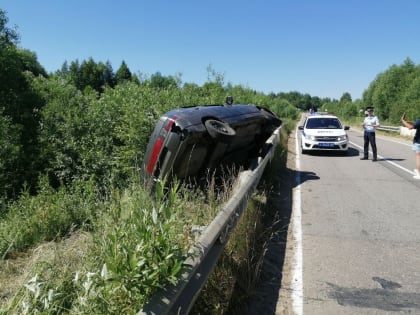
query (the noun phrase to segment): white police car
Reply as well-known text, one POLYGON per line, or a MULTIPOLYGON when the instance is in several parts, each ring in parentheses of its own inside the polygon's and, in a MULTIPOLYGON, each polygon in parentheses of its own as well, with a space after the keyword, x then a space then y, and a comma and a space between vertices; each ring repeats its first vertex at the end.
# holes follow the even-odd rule
POLYGON ((310 151, 322 151, 326 150, 331 151, 337 151, 345 153, 348 151, 348 145, 349 139, 346 131, 351 128, 348 126, 344 126, 338 118, 332 114, 328 113, 317 113, 312 115, 307 116, 303 125, 298 127, 301 132, 301 153, 304 154, 310 151))

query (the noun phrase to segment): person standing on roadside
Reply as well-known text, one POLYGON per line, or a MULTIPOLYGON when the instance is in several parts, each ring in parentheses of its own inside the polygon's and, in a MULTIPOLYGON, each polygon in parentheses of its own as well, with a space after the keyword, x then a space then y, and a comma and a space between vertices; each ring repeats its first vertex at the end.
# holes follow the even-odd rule
POLYGON ((410 129, 416 129, 416 132, 413 139, 413 151, 415 152, 416 162, 416 169, 414 169, 414 174, 413 178, 415 179, 419 179, 420 181, 420 119, 416 119, 415 122, 411 122, 406 120, 406 113, 404 112, 402 116, 401 120, 404 126, 410 129))
POLYGON ((376 128, 380 126, 379 120, 373 113, 373 107, 367 107, 366 110, 367 111, 367 115, 364 120, 363 122, 364 134, 364 154, 361 160, 368 160, 369 144, 369 142, 372 148, 373 156, 372 160, 373 162, 377 161, 377 152, 376 139, 375 134, 376 128))

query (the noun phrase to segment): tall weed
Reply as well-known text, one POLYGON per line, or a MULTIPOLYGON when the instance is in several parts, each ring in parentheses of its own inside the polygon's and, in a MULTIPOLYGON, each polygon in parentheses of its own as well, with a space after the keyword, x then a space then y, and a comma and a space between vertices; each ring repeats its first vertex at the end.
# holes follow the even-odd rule
POLYGON ((87 296, 92 302, 87 304, 94 309, 109 313, 124 313, 128 314, 141 307, 155 290, 169 283, 175 283, 178 275, 182 268, 182 263, 185 259, 185 254, 180 244, 183 233, 183 228, 178 219, 178 206, 176 202, 176 191, 170 191, 155 202, 147 192, 137 187, 131 187, 121 196, 117 190, 113 192, 108 210, 99 221, 96 229, 98 233, 96 252, 103 264, 96 267, 101 270, 101 277, 97 274, 92 276, 93 283, 87 296))

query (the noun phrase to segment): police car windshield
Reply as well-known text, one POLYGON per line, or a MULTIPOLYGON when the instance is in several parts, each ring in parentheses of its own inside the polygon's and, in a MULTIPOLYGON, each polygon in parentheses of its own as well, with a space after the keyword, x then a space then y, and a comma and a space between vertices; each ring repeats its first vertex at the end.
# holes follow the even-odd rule
POLYGON ((340 121, 336 118, 316 118, 312 119, 308 119, 306 126, 307 129, 342 129, 342 127, 340 121))

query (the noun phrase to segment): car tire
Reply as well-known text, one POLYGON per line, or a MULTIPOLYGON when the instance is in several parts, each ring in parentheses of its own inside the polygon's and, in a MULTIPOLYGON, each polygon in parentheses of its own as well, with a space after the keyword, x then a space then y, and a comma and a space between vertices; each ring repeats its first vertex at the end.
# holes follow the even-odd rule
POLYGON ((303 146, 301 146, 301 154, 306 154, 307 152, 307 150, 303 149, 303 146))
POLYGON ((221 142, 229 142, 232 137, 236 135, 236 133, 234 129, 226 123, 222 122, 218 120, 209 119, 205 121, 205 126, 209 135, 214 139, 221 142))

